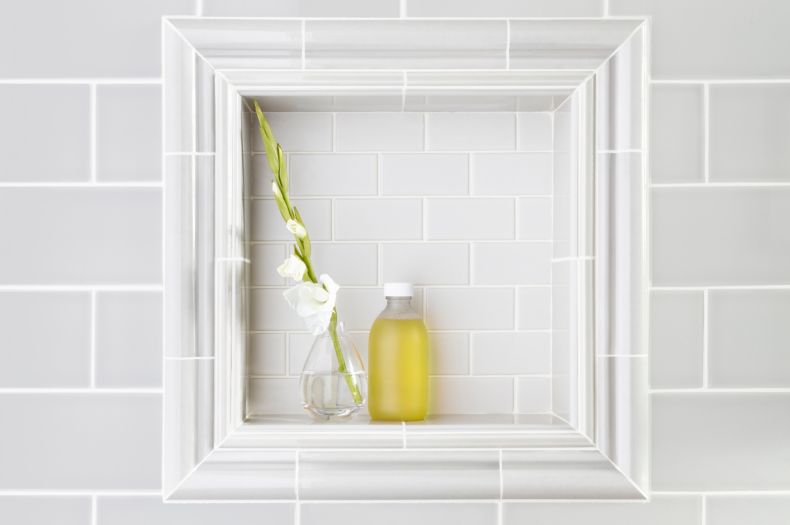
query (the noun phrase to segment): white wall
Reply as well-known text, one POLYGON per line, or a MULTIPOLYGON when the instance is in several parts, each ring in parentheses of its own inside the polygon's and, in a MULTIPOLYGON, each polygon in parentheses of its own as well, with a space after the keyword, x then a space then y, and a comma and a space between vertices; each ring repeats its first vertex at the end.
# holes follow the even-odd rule
MULTIPOLYGON (((0 24, 0 246, 0 351, 3 357, 0 378, 0 516, 5 523, 142 524, 294 523, 291 504, 163 505, 159 502, 161 391, 158 300, 161 289, 159 133, 159 15, 167 14, 315 16, 653 16, 652 123, 653 216, 653 311, 651 373, 653 500, 647 504, 599 503, 517 503, 504 505, 504 523, 734 525, 744 523, 775 525, 790 522, 790 383, 787 320, 790 310, 790 168, 788 157, 790 138, 790 33, 786 29, 790 4, 781 0, 492 0, 318 1, 190 0, 62 3, 49 0, 4 2, 0 24)), ((443 504, 302 504, 301 523, 356 523, 496 523, 495 504, 459 502, 443 504)))

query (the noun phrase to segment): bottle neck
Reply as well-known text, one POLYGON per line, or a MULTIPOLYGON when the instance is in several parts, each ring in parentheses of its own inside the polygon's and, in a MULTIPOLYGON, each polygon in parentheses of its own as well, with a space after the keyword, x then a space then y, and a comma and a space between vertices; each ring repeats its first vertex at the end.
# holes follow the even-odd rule
POLYGON ((417 318, 419 317, 412 307, 411 302, 411 297, 386 297, 387 304, 381 315, 384 317, 399 318, 417 318))

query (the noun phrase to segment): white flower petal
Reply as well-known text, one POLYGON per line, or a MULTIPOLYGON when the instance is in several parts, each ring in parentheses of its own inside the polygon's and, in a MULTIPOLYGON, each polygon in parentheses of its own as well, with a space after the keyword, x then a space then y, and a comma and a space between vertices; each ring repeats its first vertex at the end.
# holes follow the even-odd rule
POLYGON ((320 276, 320 283, 302 282, 290 288, 283 293, 285 299, 298 315, 304 319, 309 330, 315 335, 322 333, 328 328, 335 305, 339 286, 326 274, 320 276))
POLYGON ((297 221, 293 219, 289 219, 286 223, 287 230, 298 238, 302 239, 302 238, 306 237, 307 233, 306 229, 302 224, 297 221))
POLYGON ((277 269, 279 275, 286 278, 291 278, 296 281, 302 281, 303 278, 306 271, 306 265, 300 258, 294 255, 292 255, 282 263, 277 269))

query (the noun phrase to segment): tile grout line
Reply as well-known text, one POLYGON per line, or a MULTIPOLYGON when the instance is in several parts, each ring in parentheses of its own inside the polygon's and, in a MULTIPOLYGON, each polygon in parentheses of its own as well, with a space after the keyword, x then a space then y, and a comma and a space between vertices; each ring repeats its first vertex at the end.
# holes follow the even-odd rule
POLYGON ((294 497, 295 495, 294 521, 295 525, 301 525, 301 498, 299 490, 300 466, 300 450, 295 448, 294 453, 294 497))
POLYGON ((703 388, 707 389, 709 385, 709 319, 708 321, 709 313, 709 290, 705 289, 703 292, 703 337, 702 374, 703 372, 702 382, 703 388))

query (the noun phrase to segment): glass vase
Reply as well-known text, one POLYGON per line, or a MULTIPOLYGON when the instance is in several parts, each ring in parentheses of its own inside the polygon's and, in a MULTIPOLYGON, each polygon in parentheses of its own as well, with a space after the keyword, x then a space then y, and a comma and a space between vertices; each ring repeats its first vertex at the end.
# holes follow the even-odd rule
POLYGON ((347 418, 358 411, 365 404, 367 389, 367 378, 364 365, 354 344, 344 332, 342 323, 333 324, 327 330, 315 338, 303 368, 300 378, 300 384, 303 407, 315 417, 322 420, 347 418))

